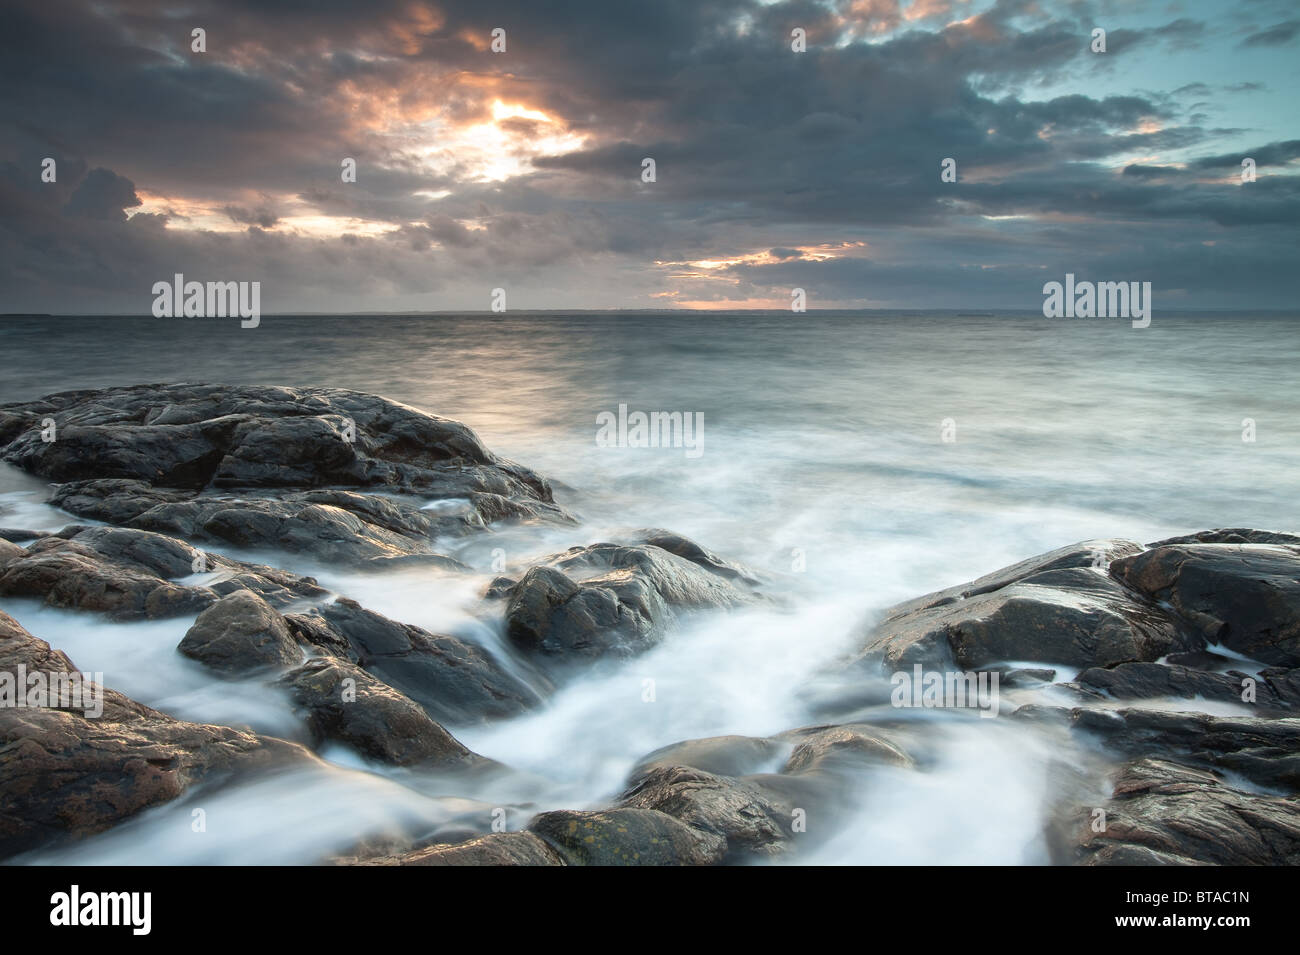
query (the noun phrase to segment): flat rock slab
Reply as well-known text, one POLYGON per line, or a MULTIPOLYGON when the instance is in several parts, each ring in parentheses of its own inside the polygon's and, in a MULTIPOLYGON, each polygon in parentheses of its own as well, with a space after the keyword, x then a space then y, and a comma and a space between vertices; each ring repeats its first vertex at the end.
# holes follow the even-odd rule
POLYGON ((568 864, 564 856, 543 839, 532 832, 522 831, 489 834, 456 844, 430 846, 409 852, 361 861, 355 864, 377 866, 559 866, 568 864))
POLYGON ((1077 822, 1076 862, 1083 865, 1264 865, 1293 866, 1300 863, 1300 801, 1245 792, 1228 785, 1215 773, 1153 758, 1128 763, 1116 773, 1112 797, 1102 808, 1106 821, 1102 831, 1095 830, 1095 813, 1090 811, 1077 822))
POLYGON ((1073 682, 1082 687, 1104 693, 1113 698, 1123 700, 1150 699, 1200 699, 1256 707, 1262 712, 1283 712, 1300 708, 1300 670, 1271 669, 1262 671, 1257 677, 1241 671, 1213 672, 1170 663, 1133 662, 1121 664, 1112 668, 1090 668, 1080 673, 1073 682))
POLYGON ((970 670, 1009 660, 1080 666, 1106 666, 1134 660, 1154 660, 1172 651, 1189 648, 1176 623, 1157 606, 1132 593, 1091 566, 1036 571, 990 590, 972 591, 968 597, 943 597, 928 604, 923 600, 888 616, 874 627, 854 661, 875 660, 894 672, 919 664, 970 670))
POLYGON ((0 406, 0 459, 65 486, 55 496, 61 507, 88 517, 189 536, 186 532, 201 529, 213 539, 233 542, 238 535, 267 544, 312 548, 313 524, 362 519, 366 537, 402 552, 400 540, 412 547, 421 520, 409 511, 394 518, 396 509, 340 493, 349 488, 464 499, 476 521, 509 519, 572 522, 572 517, 554 502, 550 483, 527 468, 492 454, 468 426, 376 396, 347 390, 184 384, 169 384, 58 393, 34 401, 0 406), (252 489, 300 493, 319 490, 324 497, 297 499, 298 510, 235 501, 215 510, 193 495, 222 489, 252 489), (45 440, 42 421, 55 420, 54 440, 45 440), (335 510, 323 513, 300 507, 314 504, 335 510))
POLYGON ((1255 660, 1288 667, 1300 667, 1300 545, 1272 543, 1200 543, 1164 545, 1114 562, 1112 572, 1128 586, 1171 607, 1191 630, 1208 642, 1220 644, 1255 660))

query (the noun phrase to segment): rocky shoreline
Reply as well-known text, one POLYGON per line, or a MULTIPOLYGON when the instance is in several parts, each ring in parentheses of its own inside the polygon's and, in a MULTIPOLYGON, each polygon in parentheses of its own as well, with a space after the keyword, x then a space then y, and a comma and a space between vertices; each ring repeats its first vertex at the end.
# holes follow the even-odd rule
MULTIPOLYGON (((444 727, 507 719, 545 707, 548 695, 596 667, 613 666, 648 650, 692 615, 737 611, 782 600, 780 577, 736 563, 666 529, 644 529, 543 557, 485 587, 480 608, 503 635, 508 661, 471 641, 391 619, 303 575, 246 559, 256 553, 301 555, 317 564, 378 573, 417 566, 456 576, 471 570, 438 545, 520 523, 580 528, 543 476, 492 453, 467 426, 377 397, 343 390, 179 384, 68 392, 0 408, 0 460, 51 483, 50 503, 70 517, 57 533, 0 527, 0 600, 27 600, 120 622, 194 618, 176 634, 178 652, 223 677, 262 680, 269 693, 287 693, 304 728, 297 741, 179 720, 107 689, 98 718, 70 708, 0 705, 0 861, 84 839, 193 791, 319 763, 321 747, 342 745, 375 764, 446 774, 509 774, 512 769, 471 751, 444 727)), ((925 725, 890 706, 891 675, 919 668, 942 674, 996 672, 1003 690, 991 721, 965 709, 944 714, 978 728, 997 724, 1061 744, 1063 778, 1042 837, 1052 862, 1067 865, 1300 863, 1300 535, 1251 529, 1220 529, 1149 543, 1109 539, 1078 543, 892 608, 855 634, 855 650, 829 667, 815 705, 825 722, 770 736, 685 740, 642 757, 617 796, 601 807, 540 812, 516 831, 494 831, 490 817, 401 845, 359 844, 320 862, 396 865, 716 864, 798 859, 849 819, 865 785, 882 785, 880 772, 925 773, 930 757, 925 725)), ((0 610, 0 673, 74 673, 74 661, 0 610)))

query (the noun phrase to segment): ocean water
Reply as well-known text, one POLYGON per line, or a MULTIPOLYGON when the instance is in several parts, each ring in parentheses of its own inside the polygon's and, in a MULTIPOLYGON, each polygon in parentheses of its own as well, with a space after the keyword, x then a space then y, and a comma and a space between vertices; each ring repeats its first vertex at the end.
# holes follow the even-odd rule
MULTIPOLYGON (((538 809, 592 807, 610 800, 639 756, 680 739, 723 734, 766 735, 820 722, 821 671, 883 607, 1074 541, 1111 536, 1143 541, 1220 525, 1296 530, 1300 463, 1300 320, 1273 315, 1157 316, 1146 330, 1118 321, 910 314, 585 314, 264 318, 259 329, 241 330, 237 321, 104 318, 0 319, 0 401, 28 400, 56 390, 177 380, 354 388, 467 422, 493 450, 553 478, 559 500, 582 518, 579 528, 513 528, 449 547, 479 572, 464 579, 424 571, 365 577, 266 552, 243 555, 317 575, 325 585, 397 619, 478 641, 511 664, 498 621, 478 604, 496 547, 513 573, 538 556, 642 527, 671 528, 724 556, 769 571, 783 600, 769 608, 693 619, 647 655, 568 686, 537 712, 497 724, 449 728, 468 746, 521 771, 508 779, 466 780, 416 776, 367 765, 347 751, 329 752, 327 769, 194 796, 37 862, 307 862, 380 831, 425 834, 447 825, 481 826, 493 808, 505 807, 512 828, 538 809), (702 414, 702 454, 682 448, 598 447, 597 414, 627 409, 702 414), (195 799, 209 812, 202 839, 189 829, 195 799), (645 680, 654 680, 655 702, 644 702, 645 680)), ((1095 758, 1006 720, 971 721, 928 713, 904 731, 923 768, 864 775, 855 803, 805 858, 820 862, 1007 863, 1046 861, 1043 826, 1071 780, 1060 764, 1095 758)), ((4 609, 114 687, 179 717, 246 726, 294 739, 300 731, 287 703, 259 686, 215 680, 174 653, 189 620, 124 625, 8 600, 4 609)), ((0 525, 56 529, 70 519, 45 507, 42 483, 8 469, 0 474, 0 525)))

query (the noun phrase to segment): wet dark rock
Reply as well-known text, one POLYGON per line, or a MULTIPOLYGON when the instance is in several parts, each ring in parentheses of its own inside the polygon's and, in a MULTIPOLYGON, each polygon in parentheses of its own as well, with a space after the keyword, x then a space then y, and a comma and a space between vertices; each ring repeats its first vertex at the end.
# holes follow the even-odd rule
POLYGON ((833 830, 827 821, 841 816, 862 784, 860 770, 884 766, 912 769, 914 763, 905 752, 870 726, 847 725, 805 728, 770 739, 732 736, 690 740, 664 747, 642 759, 630 775, 628 787, 617 802, 618 806, 661 811, 694 828, 722 837, 726 842, 724 861, 734 862, 780 855, 797 849, 805 840, 820 841, 796 827, 797 810, 816 816, 822 836, 833 830), (779 773, 758 771, 784 753, 790 753, 779 773))
POLYGON ((508 638, 520 649, 532 655, 566 662, 635 655, 658 642, 681 611, 735 608, 754 600, 754 593, 686 559, 652 545, 622 545, 603 543, 574 548, 529 569, 510 591, 506 613, 508 638))
MULTIPOLYGON (((1154 660, 1174 650, 1188 649, 1191 641, 1160 608, 1125 589, 1116 581, 1089 566, 1039 568, 1026 561, 1024 575, 1012 568, 958 589, 937 594, 912 601, 889 613, 871 632, 854 662, 879 662, 888 670, 901 670, 917 664, 974 669, 1005 661, 1032 661, 1077 666, 1105 666, 1133 660, 1154 660)), ((1082 558, 1088 551, 1074 548, 1053 559, 1042 561, 1054 565, 1082 558)))
MULTIPOLYGON (((191 501, 195 492, 153 487, 142 479, 109 479, 92 479, 63 483, 54 488, 50 498, 51 504, 79 517, 102 521, 116 525, 129 525, 143 514, 162 505, 191 501)), ((141 529, 173 534, 188 527, 176 523, 158 522, 158 526, 151 526, 154 522, 146 521, 138 525, 141 529)))
POLYGON ((0 405, 0 435, 7 439, 3 458, 25 469, 57 481, 102 477, 132 478, 167 487, 202 487, 212 482, 243 486, 294 486, 399 483, 425 469, 499 464, 466 426, 375 396, 338 389, 296 389, 272 387, 176 384, 139 386, 53 394, 34 402, 0 405), (57 440, 41 441, 39 420, 53 416, 58 427, 57 440))
MULTIPOLYGON (((178 721, 105 688, 103 714, 95 719, 71 710, 0 707, 0 858, 102 831, 146 809, 174 799, 198 784, 221 782, 240 775, 314 760, 310 753, 298 745, 229 728, 178 721)), ((13 673, 21 662, 30 671, 71 673, 77 669, 67 657, 26 632, 14 619, 0 611, 0 669, 13 673)))
POLYGON ((567 864, 563 855, 535 833, 526 831, 495 833, 479 836, 457 844, 441 844, 429 846, 408 852, 368 859, 357 863, 362 865, 399 866, 555 866, 567 864))
POLYGON ((532 820, 527 829, 547 842, 569 865, 709 865, 721 862, 726 852, 726 840, 719 835, 691 827, 662 812, 637 808, 619 808, 610 810, 586 812, 560 810, 541 814, 532 820))
POLYGON ((326 562, 356 563, 378 558, 431 553, 431 537, 460 535, 482 525, 451 517, 439 523, 424 517, 417 508, 351 492, 311 492, 291 495, 283 500, 208 494, 181 499, 175 491, 162 496, 145 486, 139 495, 131 498, 120 482, 89 481, 57 488, 51 502, 78 515, 199 542, 247 548, 270 548, 307 555, 326 562), (96 496, 101 489, 109 495, 103 499, 96 496))
POLYGON ((358 665, 422 706, 434 720, 456 724, 515 715, 541 702, 538 693, 505 670, 489 653, 474 645, 451 636, 435 634, 364 609, 354 601, 344 598, 307 613, 288 615, 287 622, 301 640, 358 665))
POLYGON ((1210 543, 1161 546, 1114 562, 1111 573, 1131 588, 1172 607, 1186 627, 1207 642, 1221 645, 1256 660, 1288 667, 1300 667, 1300 546, 1283 544, 1226 544, 1210 543))
POLYGON ((1014 714, 1015 719, 1065 726, 1099 739, 1105 752, 1172 760, 1190 765, 1234 772, 1255 785, 1293 792, 1300 791, 1300 718, 1294 717, 1214 716, 1193 712, 1178 712, 1133 708, 1115 710, 1080 707, 1071 709, 1032 705, 1019 707, 1014 714))
POLYGON ((200 614, 179 644, 179 652, 215 670, 228 674, 246 674, 269 668, 293 665, 301 662, 303 654, 283 617, 261 598, 249 591, 238 591, 218 600, 200 614))
POLYGON ((164 535, 114 527, 69 527, 58 536, 87 546, 109 561, 148 572, 165 579, 184 577, 194 572, 195 550, 183 541, 164 535))
POLYGON ((1169 545, 1198 543, 1215 544, 1221 543, 1232 544, 1252 543, 1257 544, 1283 544, 1300 545, 1300 535, 1247 528, 1228 528, 1202 531, 1193 534, 1165 539, 1146 545, 1151 549, 1169 545))
POLYGON ((484 599, 493 600, 507 599, 512 589, 517 582, 515 579, 504 576, 498 576, 491 581, 484 593, 484 599))
POLYGON ((22 556, 11 558, 0 570, 0 596, 40 598, 49 606, 101 612, 116 620, 154 619, 198 613, 218 598, 208 589, 181 585, 165 580, 138 564, 122 564, 106 558, 87 544, 79 541, 48 537, 34 543, 22 556))
POLYGON ((662 529, 645 529, 637 532, 634 536, 636 542, 653 545, 685 559, 713 573, 730 580, 738 580, 753 585, 759 584, 761 579, 758 573, 735 563, 727 561, 693 541, 681 535, 662 529))
POLYGON ((326 740, 346 743, 368 758, 399 766, 450 767, 467 765, 475 760, 475 756, 413 701, 354 665, 334 658, 312 659, 280 680, 291 689, 295 702, 307 712, 308 725, 317 748, 326 740))
MULTIPOLYGON (((419 555, 456 567, 454 560, 432 553, 437 540, 461 537, 484 529, 488 521, 505 518, 485 517, 473 508, 474 494, 464 503, 463 512, 435 516, 413 504, 378 495, 338 489, 286 492, 275 498, 212 492, 198 493, 160 490, 138 481, 96 480, 64 484, 54 490, 50 503, 79 516, 180 537, 196 542, 210 542, 247 548, 271 548, 309 555, 325 562, 355 563, 419 555)), ((552 505, 535 502, 515 508, 511 519, 538 521, 565 521, 570 519, 552 505)))
POLYGON ((357 568, 369 572, 384 573, 394 570, 427 569, 452 573, 470 573, 472 569, 461 561, 439 554, 412 554, 397 556, 378 556, 367 559, 357 568))
POLYGON ((37 531, 13 528, 0 528, 0 541, 19 544, 34 540, 46 535, 44 533, 37 531))
POLYGON ((7 540, 0 539, 0 570, 9 563, 9 562, 26 554, 26 549, 15 543, 12 543, 7 540))
POLYGON ((30 402, 0 406, 0 459, 61 484, 53 503, 77 515, 197 540, 215 540, 250 546, 278 546, 331 559, 363 560, 371 557, 430 552, 430 537, 467 533, 492 520, 572 522, 572 517, 554 502, 550 484, 528 469, 491 454, 468 427, 376 396, 343 390, 177 384, 67 392, 30 402), (464 500, 463 513, 437 517, 360 490, 464 500), (229 498, 221 489, 262 489, 285 498, 229 498), (340 543, 338 553, 327 546, 331 530, 358 537, 357 544, 340 543), (47 416, 56 419, 57 440, 42 441, 40 421, 47 416))
POLYGON ((278 608, 327 594, 312 578, 198 551, 178 539, 135 529, 73 526, 39 540, 6 560, 0 555, 0 595, 43 599, 50 606, 103 612, 117 620, 150 619, 199 613, 222 596, 240 590, 253 591, 278 608), (189 577, 198 566, 221 575, 208 586, 177 583, 167 579, 189 577))
POLYGON ((1044 572, 1065 569, 1090 568, 1105 571, 1113 560, 1140 552, 1142 548, 1136 542, 1120 539, 1099 539, 1068 545, 1000 569, 970 582, 941 590, 898 604, 886 611, 887 618, 948 604, 1001 590, 1009 585, 1044 572))
POLYGON ((1091 668, 1080 673, 1074 682, 1105 693, 1115 699, 1200 698, 1222 702, 1257 706, 1261 710, 1285 710, 1300 706, 1300 671, 1280 670, 1268 671, 1272 676, 1256 678, 1239 671, 1220 673, 1188 668, 1184 666, 1155 663, 1125 663, 1109 669, 1091 668), (1254 694, 1254 701, 1246 700, 1248 686, 1254 694))
POLYGON ((1186 652, 1171 653, 1164 658, 1164 662, 1173 665, 1185 666, 1192 669, 1215 670, 1234 663, 1234 659, 1208 650, 1197 650, 1186 652))
POLYGON ((668 767, 687 767, 718 776, 740 776, 759 771, 789 747, 772 739, 732 735, 688 740, 666 746, 654 751, 641 759, 628 777, 633 781, 639 780, 653 770, 668 767))
POLYGON ((686 766, 661 766, 647 772, 620 797, 619 806, 662 812, 696 829, 725 840, 727 858, 733 861, 744 856, 769 856, 785 852, 792 837, 795 803, 781 794, 771 792, 747 779, 717 775, 686 766))
POLYGON ((1115 776, 1113 796, 1102 808, 1105 814, 1105 831, 1095 832, 1091 810, 1078 820, 1076 861, 1084 865, 1295 865, 1300 863, 1300 801, 1246 792, 1232 787, 1214 772, 1152 758, 1136 760, 1123 766, 1115 776))
POLYGON ((1009 687, 1033 686, 1053 682, 1056 676, 1056 670, 1048 668, 997 668, 1000 675, 999 680, 1000 686, 1009 687))
POLYGON ((914 768, 913 760, 899 746, 868 726, 840 725, 817 730, 802 736, 781 771, 786 774, 833 771, 861 768, 870 765, 888 765, 903 768, 914 768))

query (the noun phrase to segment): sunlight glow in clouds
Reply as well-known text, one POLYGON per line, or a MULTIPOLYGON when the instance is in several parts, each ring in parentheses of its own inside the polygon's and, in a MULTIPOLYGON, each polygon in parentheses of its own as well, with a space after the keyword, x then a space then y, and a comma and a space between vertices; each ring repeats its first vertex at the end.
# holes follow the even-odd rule
POLYGON ((533 172, 532 159, 544 156, 555 156, 581 150, 587 141, 585 137, 566 130, 558 120, 542 112, 520 104, 508 104, 498 99, 491 104, 492 121, 444 129, 435 144, 430 144, 424 151, 435 171, 441 174, 457 169, 461 180, 473 182, 498 182, 533 172))

